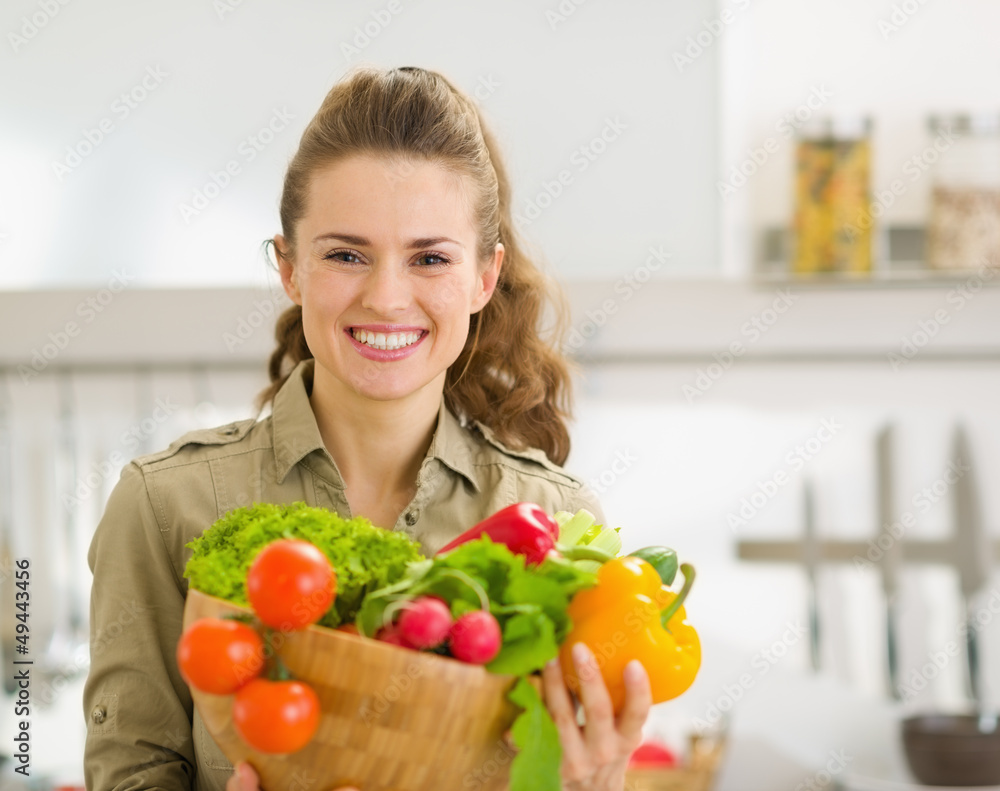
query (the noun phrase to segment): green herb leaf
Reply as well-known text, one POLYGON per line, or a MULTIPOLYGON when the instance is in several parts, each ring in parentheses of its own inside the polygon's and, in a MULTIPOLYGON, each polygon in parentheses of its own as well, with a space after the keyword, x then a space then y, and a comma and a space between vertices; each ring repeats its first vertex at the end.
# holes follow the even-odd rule
POLYGON ((502 646, 499 653, 486 667, 490 672, 515 675, 525 675, 544 666, 546 662, 558 655, 558 649, 553 622, 542 612, 531 614, 516 614, 509 618, 503 626, 502 646))
POLYGON ((557 728, 536 689, 524 678, 520 678, 508 696, 509 700, 523 709, 512 725, 511 736, 519 751, 512 760, 510 774, 510 790, 516 791, 561 791, 560 767, 562 758, 562 751, 557 728))

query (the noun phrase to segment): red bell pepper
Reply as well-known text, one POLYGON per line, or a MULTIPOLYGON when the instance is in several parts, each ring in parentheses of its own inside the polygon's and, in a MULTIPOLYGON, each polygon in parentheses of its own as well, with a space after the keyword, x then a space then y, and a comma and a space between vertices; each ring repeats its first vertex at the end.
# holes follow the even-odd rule
POLYGON ((559 535, 559 526, 551 516, 537 504, 522 502, 504 508, 485 519, 441 548, 437 554, 443 554, 467 542, 487 536, 494 542, 503 544, 516 554, 523 555, 530 566, 540 564, 547 556, 562 557, 570 560, 585 559, 604 562, 612 556, 598 549, 585 546, 561 547, 556 543, 559 535))
POLYGON ((524 502, 509 506, 488 517, 440 549, 437 554, 443 554, 469 541, 478 539, 486 534, 493 542, 505 544, 513 553, 524 555, 529 564, 540 564, 554 548, 559 530, 558 525, 551 516, 536 504, 524 502))

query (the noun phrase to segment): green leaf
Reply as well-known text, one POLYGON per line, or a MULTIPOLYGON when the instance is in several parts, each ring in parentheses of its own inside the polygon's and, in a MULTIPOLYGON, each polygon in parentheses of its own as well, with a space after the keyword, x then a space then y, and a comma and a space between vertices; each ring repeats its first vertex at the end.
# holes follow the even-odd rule
POLYGON ((541 612, 534 614, 518 614, 509 618, 503 628, 503 639, 500 651, 497 655, 486 667, 490 672, 515 675, 525 675, 544 666, 546 662, 556 657, 558 650, 553 622, 541 612))
POLYGON ((508 700, 522 708, 511 729, 511 735, 518 752, 512 760, 510 772, 510 791, 561 791, 560 767, 562 758, 562 751, 557 728, 537 691, 525 678, 520 678, 508 696, 508 700))
POLYGON ((337 575, 337 595, 332 606, 317 623, 331 628, 355 620, 361 601, 366 594, 402 580, 409 571, 408 564, 423 559, 419 545, 403 533, 376 527, 362 517, 346 520, 329 510, 296 502, 289 504, 258 503, 229 511, 185 546, 193 551, 183 573, 190 587, 237 604, 248 605, 246 594, 246 576, 251 563, 262 548, 276 539, 287 537, 303 539, 316 545, 331 560, 337 575))
POLYGON ((539 606, 544 613, 553 623, 555 632, 559 633, 567 627, 569 620, 567 614, 569 599, 563 588, 558 581, 537 574, 523 573, 513 578, 504 595, 504 604, 530 602, 539 606))

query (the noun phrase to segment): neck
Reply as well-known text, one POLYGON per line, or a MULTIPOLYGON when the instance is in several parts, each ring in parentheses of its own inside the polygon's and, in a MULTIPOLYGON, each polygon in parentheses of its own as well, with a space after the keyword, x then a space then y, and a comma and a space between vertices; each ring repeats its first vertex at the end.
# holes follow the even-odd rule
POLYGON ((433 437, 443 391, 444 377, 402 399, 383 401, 371 400, 345 387, 317 363, 315 367, 310 401, 320 433, 344 480, 348 499, 355 514, 367 515, 375 503, 392 503, 397 514, 405 508, 415 491, 417 476, 433 437))

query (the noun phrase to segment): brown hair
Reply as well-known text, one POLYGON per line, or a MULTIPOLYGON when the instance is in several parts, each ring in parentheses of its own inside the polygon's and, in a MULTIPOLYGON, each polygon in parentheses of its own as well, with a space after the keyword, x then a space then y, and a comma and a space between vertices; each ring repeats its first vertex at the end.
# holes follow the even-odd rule
MULTIPOLYGON (((329 92, 315 117, 308 124, 286 174, 280 207, 281 225, 288 249, 275 249, 276 255, 294 259, 295 226, 305 212, 309 179, 314 172, 348 156, 373 154, 401 161, 412 158, 437 162, 468 179, 480 263, 490 259, 498 241, 505 249, 499 281, 489 303, 470 319, 470 331, 463 350, 446 374, 445 402, 454 414, 485 423, 500 441, 515 449, 538 447, 559 465, 565 462, 570 446, 566 422, 570 406, 570 373, 558 346, 565 323, 565 305, 561 294, 527 255, 512 221, 510 184, 495 139, 485 127, 474 103, 439 73, 411 67, 384 70, 362 65, 351 72, 329 92), (540 321, 547 302, 556 310, 553 343, 540 336, 540 321)), ((256 397, 258 411, 270 402, 297 363, 312 356, 304 336, 301 306, 293 305, 278 318, 275 333, 278 344, 268 363, 271 384, 256 397)))

